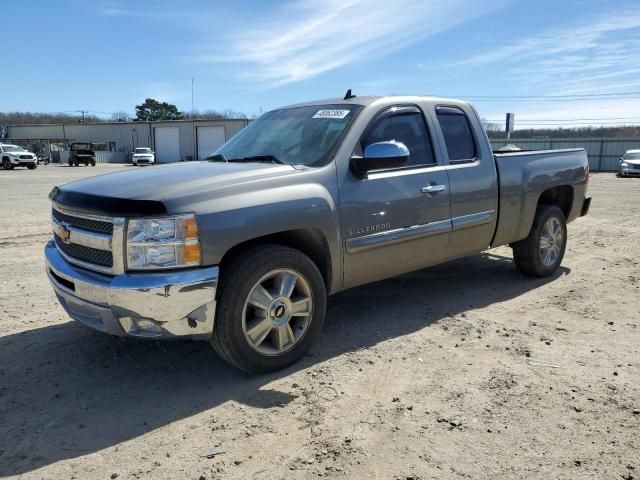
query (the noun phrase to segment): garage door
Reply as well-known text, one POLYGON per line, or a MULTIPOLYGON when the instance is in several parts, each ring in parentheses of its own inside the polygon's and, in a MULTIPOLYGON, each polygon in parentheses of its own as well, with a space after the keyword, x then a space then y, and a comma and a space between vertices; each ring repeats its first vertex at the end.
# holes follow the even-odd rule
POLYGON ((204 126, 202 127, 197 127, 197 142, 198 160, 204 160, 208 156, 212 154, 221 146, 225 143, 225 131, 223 126, 204 126))
POLYGON ((159 163, 177 162, 181 160, 179 127, 156 127, 154 130, 155 143, 156 161, 159 163))

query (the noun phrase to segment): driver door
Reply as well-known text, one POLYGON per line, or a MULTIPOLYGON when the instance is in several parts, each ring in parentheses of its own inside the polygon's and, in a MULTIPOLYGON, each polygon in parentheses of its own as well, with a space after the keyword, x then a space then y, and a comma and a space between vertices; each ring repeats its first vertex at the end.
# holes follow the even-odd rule
POLYGON ((344 242, 344 287, 347 288, 423 268, 441 261, 445 258, 451 229, 448 173, 439 165, 426 119, 422 110, 414 105, 399 105, 384 109, 376 115, 364 132, 354 154, 362 155, 366 146, 374 143, 394 140, 402 143, 409 149, 410 157, 409 163, 400 168, 371 171, 364 178, 360 178, 348 170, 339 185, 340 193, 341 229, 344 242))

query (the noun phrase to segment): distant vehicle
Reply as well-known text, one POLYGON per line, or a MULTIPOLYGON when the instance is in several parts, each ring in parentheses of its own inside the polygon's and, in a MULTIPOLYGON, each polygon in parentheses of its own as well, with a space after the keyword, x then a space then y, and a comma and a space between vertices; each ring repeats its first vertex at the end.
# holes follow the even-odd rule
POLYGON ((518 146, 514 144, 508 144, 504 146, 495 151, 498 153, 504 153, 521 151, 522 149, 518 146))
POLYGON ((43 164, 48 165, 50 162, 50 157, 42 153, 38 153, 40 154, 37 154, 37 163, 39 164, 43 164))
POLYGON ((92 143, 72 143, 68 162, 69 166, 79 166, 80 164, 95 166, 96 162, 94 149, 92 143))
MULTIPOLYGON (((249 372, 275 371, 302 357, 323 329, 327 295, 504 245, 511 245, 516 265, 524 274, 545 278, 558 271, 568 241, 566 224, 588 213, 591 200, 587 195, 589 166, 585 149, 518 152, 494 154, 475 109, 466 101, 424 97, 347 97, 343 99, 309 102, 265 113, 213 154, 208 162, 187 162, 149 173, 130 169, 53 188, 51 194, 53 239, 45 246, 46 271, 63 308, 77 321, 108 334, 156 339, 182 337, 209 340, 221 357, 249 372)), ((366 307, 367 298, 355 299, 366 307)))
POLYGON ((620 158, 617 176, 620 177, 624 177, 631 176, 640 177, 640 150, 629 150, 620 158))
POLYGON ((26 150, 20 146, 7 144, 0 144, 0 153, 2 168, 6 170, 11 170, 16 167, 21 166, 29 169, 33 169, 37 168, 37 162, 35 154, 26 150))
POLYGON ((155 164, 155 153, 149 148, 135 148, 132 158, 133 165, 148 164, 155 164))

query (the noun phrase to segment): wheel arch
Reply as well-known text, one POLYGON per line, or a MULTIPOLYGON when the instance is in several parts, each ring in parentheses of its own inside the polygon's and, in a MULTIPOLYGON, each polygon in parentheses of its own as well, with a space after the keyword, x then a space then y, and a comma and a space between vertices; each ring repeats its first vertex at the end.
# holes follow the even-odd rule
POLYGON ((561 209, 567 221, 570 218, 574 202, 574 188, 570 185, 559 185, 545 190, 541 193, 538 199, 537 206, 538 207, 542 205, 555 205, 561 209))
MULTIPOLYGON (((319 270, 323 278, 327 292, 331 292, 334 279, 334 273, 331 258, 331 251, 327 240, 321 230, 310 228, 302 228, 283 231, 258 237, 239 243, 227 251, 223 256, 219 264, 220 270, 220 285, 224 280, 225 276, 231 266, 238 257, 248 250, 263 245, 278 245, 293 248, 305 254, 312 260, 319 270)), ((217 292, 223 290, 218 287, 217 292)))

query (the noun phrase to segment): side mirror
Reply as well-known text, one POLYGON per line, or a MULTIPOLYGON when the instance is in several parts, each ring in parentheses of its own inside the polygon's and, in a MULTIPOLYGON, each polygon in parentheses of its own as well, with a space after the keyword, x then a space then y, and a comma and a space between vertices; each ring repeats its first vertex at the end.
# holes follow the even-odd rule
POLYGON ((372 170, 403 167, 410 160, 410 151, 402 142, 388 141, 370 144, 364 149, 364 157, 352 157, 351 162, 351 167, 356 174, 361 176, 372 170))

